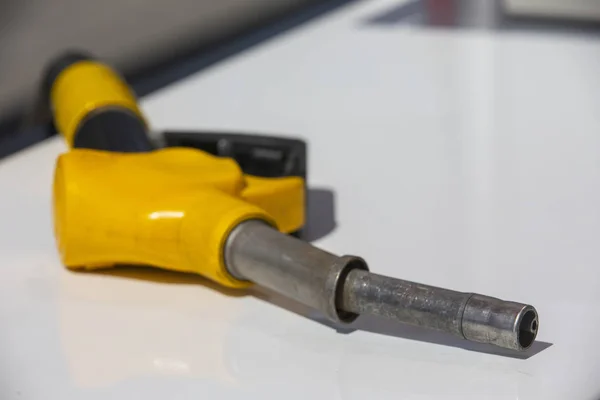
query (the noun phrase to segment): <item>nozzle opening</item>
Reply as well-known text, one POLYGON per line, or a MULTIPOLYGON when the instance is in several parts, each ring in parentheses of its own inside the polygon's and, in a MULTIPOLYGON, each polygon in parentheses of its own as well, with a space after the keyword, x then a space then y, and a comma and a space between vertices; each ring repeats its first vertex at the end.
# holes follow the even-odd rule
POLYGON ((536 337, 538 329, 538 318, 537 313, 532 309, 528 309, 523 315, 518 325, 518 341, 520 346, 525 349, 531 346, 536 337))

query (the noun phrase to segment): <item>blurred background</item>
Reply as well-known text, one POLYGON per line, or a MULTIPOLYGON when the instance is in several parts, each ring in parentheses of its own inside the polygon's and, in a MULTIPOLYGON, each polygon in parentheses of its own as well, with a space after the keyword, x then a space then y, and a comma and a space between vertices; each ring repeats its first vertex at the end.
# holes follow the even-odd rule
MULTIPOLYGON (((83 49, 116 66, 129 80, 139 95, 143 96, 184 76, 301 23, 353 0, 115 0, 93 1, 69 0, 0 0, 0 156, 5 156, 52 134, 49 114, 39 96, 42 71, 49 61, 66 50, 83 49)), ((398 1, 398 5, 373 17, 372 23, 382 24, 413 23, 460 29, 541 30, 571 34, 597 35, 600 31, 600 0, 417 0, 413 1, 398 1)))

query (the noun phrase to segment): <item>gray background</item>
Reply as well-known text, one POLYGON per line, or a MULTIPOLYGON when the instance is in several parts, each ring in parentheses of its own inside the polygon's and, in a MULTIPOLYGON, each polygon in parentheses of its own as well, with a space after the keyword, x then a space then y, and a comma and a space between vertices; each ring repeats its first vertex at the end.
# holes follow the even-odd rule
POLYGON ((134 71, 149 65, 158 64, 173 57, 222 39, 293 11, 306 4, 319 2, 315 0, 71 0, 0 0, 0 121, 24 108, 31 107, 44 65, 62 51, 75 48, 84 49, 112 63, 124 71, 134 71))

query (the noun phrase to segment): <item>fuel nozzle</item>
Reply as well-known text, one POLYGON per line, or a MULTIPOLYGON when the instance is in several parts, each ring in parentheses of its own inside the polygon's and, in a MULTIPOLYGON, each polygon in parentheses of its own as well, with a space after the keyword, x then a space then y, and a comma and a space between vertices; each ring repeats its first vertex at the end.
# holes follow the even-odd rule
POLYGON ((358 257, 348 256, 338 257, 295 238, 283 234, 261 221, 251 220, 238 225, 229 236, 225 246, 225 263, 230 273, 239 279, 251 281, 320 311, 331 320, 338 323, 350 323, 362 314, 370 314, 396 321, 444 332, 472 341, 490 344, 514 350, 524 350, 531 346, 537 334, 539 322, 536 310, 532 306, 473 293, 465 293, 370 273, 364 260, 358 257))
POLYGON ((166 138, 175 148, 155 150, 134 93, 116 71, 86 55, 68 53, 48 68, 44 92, 56 126, 72 149, 57 159, 53 193, 55 235, 63 264, 69 268, 91 270, 125 264, 152 265, 176 271, 197 273, 227 287, 242 288, 253 282, 318 310, 334 322, 348 323, 365 313, 445 332, 470 340, 517 350, 528 348, 535 339, 538 329, 538 317, 534 307, 476 294, 458 292, 373 274, 361 258, 350 256, 338 257, 286 234, 302 229, 305 219, 306 148, 301 141, 231 135, 213 134, 192 137, 184 133, 173 133, 166 138), (190 143, 199 149, 217 148, 216 157, 203 151, 179 147, 190 143))

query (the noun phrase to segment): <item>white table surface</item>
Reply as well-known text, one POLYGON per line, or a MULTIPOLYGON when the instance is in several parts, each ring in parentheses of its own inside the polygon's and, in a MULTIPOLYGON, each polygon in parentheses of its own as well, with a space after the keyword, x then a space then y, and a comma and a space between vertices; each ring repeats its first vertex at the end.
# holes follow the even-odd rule
POLYGON ((367 318, 357 323, 361 329, 344 335, 322 324, 314 314, 268 294, 235 295, 220 291, 200 278, 155 271, 127 270, 117 273, 70 273, 60 265, 52 234, 50 194, 54 158, 65 148, 58 138, 45 142, 0 162, 0 206, 4 213, 0 230, 0 399, 281 399, 596 399, 600 394, 600 324, 598 306, 600 302, 600 73, 600 41, 584 37, 460 30, 434 30, 400 24, 378 28, 363 21, 399 2, 383 0, 353 4, 177 83, 146 98, 142 105, 155 129, 216 129, 300 136, 310 144, 310 187, 334 195, 336 229, 314 243, 333 252, 362 255, 376 272, 465 291, 473 291, 535 305, 541 315, 539 342, 521 358, 499 350, 367 318))

